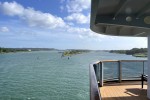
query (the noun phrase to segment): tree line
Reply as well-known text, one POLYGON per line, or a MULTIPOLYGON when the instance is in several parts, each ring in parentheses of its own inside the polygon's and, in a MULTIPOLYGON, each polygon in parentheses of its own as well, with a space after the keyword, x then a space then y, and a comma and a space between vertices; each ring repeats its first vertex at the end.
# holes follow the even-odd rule
POLYGON ((28 51, 28 49, 23 48, 17 49, 19 48, 4 48, 0 47, 0 53, 4 53, 15 52, 28 51))
POLYGON ((147 48, 134 48, 130 50, 110 50, 110 53, 118 53, 123 54, 132 55, 142 53, 143 54, 147 54, 147 48))
POLYGON ((15 52, 22 52, 35 51, 44 51, 57 50, 53 48, 6 48, 0 47, 0 53, 4 53, 15 52))

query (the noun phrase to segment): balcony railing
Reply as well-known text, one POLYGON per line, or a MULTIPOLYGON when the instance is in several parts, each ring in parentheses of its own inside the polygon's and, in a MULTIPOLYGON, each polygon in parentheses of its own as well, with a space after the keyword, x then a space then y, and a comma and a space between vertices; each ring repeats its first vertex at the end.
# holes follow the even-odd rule
POLYGON ((127 81, 141 80, 141 75, 143 74, 147 74, 147 60, 106 60, 104 61, 100 61, 90 65, 90 100, 101 100, 101 97, 100 92, 98 86, 103 86, 104 81, 105 82, 114 81, 122 82, 121 81, 129 80, 127 81))
POLYGON ((98 86, 97 81, 97 80, 94 68, 97 66, 94 64, 90 64, 90 68, 89 73, 90 71, 89 75, 90 73, 90 100, 101 100, 101 98, 98 86))

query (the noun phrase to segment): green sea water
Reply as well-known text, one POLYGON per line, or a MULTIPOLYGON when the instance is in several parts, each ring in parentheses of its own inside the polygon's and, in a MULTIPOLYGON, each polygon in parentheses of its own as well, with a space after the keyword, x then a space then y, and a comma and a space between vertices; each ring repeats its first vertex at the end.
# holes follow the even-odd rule
POLYGON ((106 52, 92 52, 75 55, 69 58, 65 57, 61 58, 61 54, 57 51, 40 51, 38 52, 26 52, 14 53, 0 54, 0 100, 89 100, 89 64, 96 61, 100 60, 121 59, 146 59, 144 58, 138 58, 127 55, 121 54, 114 54, 106 52))

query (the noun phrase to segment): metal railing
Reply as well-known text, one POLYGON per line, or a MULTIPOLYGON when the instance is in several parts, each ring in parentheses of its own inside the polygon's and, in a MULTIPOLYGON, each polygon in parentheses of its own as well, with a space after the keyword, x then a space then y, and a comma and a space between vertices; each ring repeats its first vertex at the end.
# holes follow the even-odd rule
POLYGON ((101 61, 94 65, 98 66, 95 69, 96 76, 97 80, 101 85, 102 86, 103 86, 103 82, 114 81, 122 82, 120 81, 125 80, 141 80, 141 74, 145 74, 146 73, 146 69, 147 65, 146 67, 147 61, 145 60, 104 60, 106 61, 101 61))
POLYGON ((90 100, 101 100, 100 89, 99 91, 98 85, 102 87, 104 82, 112 81, 116 81, 120 82, 126 80, 141 80, 141 76, 142 74, 146 74, 147 67, 146 63, 147 65, 147 60, 102 60, 104 61, 100 61, 93 64, 90 64, 90 100))
POLYGON ((101 98, 98 86, 97 81, 97 79, 95 73, 95 69, 94 71, 95 64, 90 64, 90 68, 89 72, 90 76, 90 100, 101 100, 101 98))

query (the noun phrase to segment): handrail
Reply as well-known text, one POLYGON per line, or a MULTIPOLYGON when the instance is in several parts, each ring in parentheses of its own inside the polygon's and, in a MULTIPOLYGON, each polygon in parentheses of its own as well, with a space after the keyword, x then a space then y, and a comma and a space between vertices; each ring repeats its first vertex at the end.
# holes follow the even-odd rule
POLYGON ((119 62, 117 61, 124 62, 146 62, 148 60, 102 60, 98 62, 119 62))
MULTIPOLYGON (((103 63, 112 62, 117 62, 118 64, 118 70, 119 74, 117 79, 120 83, 123 79, 122 78, 122 64, 120 63, 125 62, 143 62, 143 75, 144 73, 144 62, 148 61, 146 60, 100 60, 102 61, 98 61, 92 64, 91 63, 89 68, 90 82, 90 100, 102 100, 100 93, 100 90, 98 86, 98 81, 100 84, 100 86, 103 86, 103 63)), ((140 78, 141 77, 137 77, 135 78, 140 78)), ((134 78, 136 77, 132 77, 134 78)))
MULTIPOLYGON (((125 65, 124 62, 130 62, 128 63, 133 62, 139 62, 143 63, 142 68, 143 66, 143 75, 144 73, 144 67, 145 67, 144 63, 148 61, 146 60, 103 60, 99 61, 95 62, 97 63, 93 63, 98 67, 93 68, 95 69, 95 73, 96 75, 97 81, 101 83, 100 86, 103 86, 103 81, 108 82, 110 81, 108 79, 104 80, 103 79, 103 71, 104 73, 103 69, 104 65, 102 64, 110 62, 116 62, 118 65, 117 64, 118 68, 118 77, 116 79, 118 80, 114 80, 115 81, 119 80, 117 81, 120 82, 123 80, 132 80, 130 79, 132 78, 138 78, 138 80, 140 79, 140 75, 135 77, 131 76, 133 77, 128 77, 131 78, 129 79, 122 79, 122 69, 123 71, 122 67, 124 67, 121 65, 125 65)), ((113 80, 112 78, 110 79, 113 80)), ((133 79, 136 80, 137 80, 137 79, 133 79)))
POLYGON ((94 69, 94 64, 90 64, 89 70, 90 78, 90 100, 101 100, 101 98, 99 90, 97 81, 94 69))

